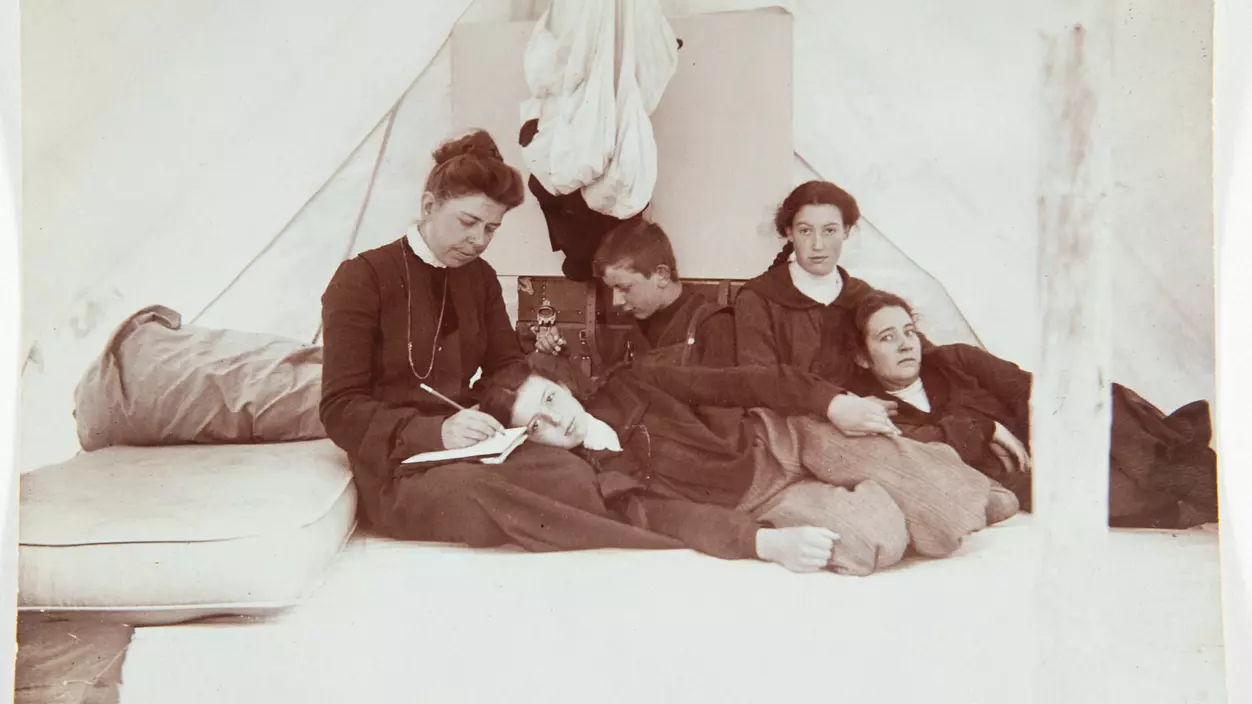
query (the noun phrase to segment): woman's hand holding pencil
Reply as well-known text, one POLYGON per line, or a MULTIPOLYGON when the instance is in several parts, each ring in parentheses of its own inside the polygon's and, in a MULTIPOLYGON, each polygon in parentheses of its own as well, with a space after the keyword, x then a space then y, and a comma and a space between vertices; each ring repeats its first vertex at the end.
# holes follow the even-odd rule
POLYGON ((424 383, 419 387, 459 411, 444 421, 441 428, 441 437, 445 449, 456 449, 469 446, 488 439, 497 434, 502 433, 504 429, 496 419, 489 415, 477 410, 465 408, 424 383))

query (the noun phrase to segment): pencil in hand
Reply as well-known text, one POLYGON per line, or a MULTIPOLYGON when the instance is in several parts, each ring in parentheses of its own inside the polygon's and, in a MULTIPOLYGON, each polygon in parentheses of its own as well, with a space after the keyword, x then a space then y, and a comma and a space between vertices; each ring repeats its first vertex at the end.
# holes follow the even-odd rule
POLYGON ((459 411, 467 410, 461 405, 424 383, 419 383, 419 387, 426 392, 446 403, 459 411))
MULTIPOLYGON (((419 383, 419 387, 426 392, 439 399, 460 412, 471 410, 466 408, 424 383, 419 383)), ((482 420, 486 420, 491 427, 491 433, 489 437, 493 437, 503 434, 503 429, 495 419, 480 412, 474 411, 479 414, 482 420)))

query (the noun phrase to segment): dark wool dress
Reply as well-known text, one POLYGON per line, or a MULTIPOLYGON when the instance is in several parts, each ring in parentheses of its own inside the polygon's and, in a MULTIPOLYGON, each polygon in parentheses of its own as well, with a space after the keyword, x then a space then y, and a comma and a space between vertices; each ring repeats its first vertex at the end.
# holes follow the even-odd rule
MULTIPOLYGON (((1126 527, 1180 528, 1217 519, 1216 455, 1209 447, 1211 432, 1208 404, 1198 400, 1167 416, 1130 389, 1113 383, 1110 464, 1110 525, 1126 527)), ((962 344, 932 346, 923 356, 921 378, 932 408, 926 412, 901 401, 895 423, 911 438, 951 445, 966 462, 1014 491, 1025 509, 1031 504, 1031 475, 1020 473, 1007 474, 989 446, 997 421, 1025 443, 1029 443, 1029 402, 1032 378, 1028 372, 981 349, 962 344)), ((871 374, 860 374, 850 386, 858 393, 895 400, 871 374)))
POLYGON ((442 448, 441 425, 455 411, 420 389, 417 375, 431 370, 425 383, 462 404, 475 403, 481 389, 471 389, 468 383, 481 366, 484 378, 509 365, 523 363, 523 355, 507 315, 495 271, 481 259, 456 269, 437 269, 426 264, 401 239, 343 262, 323 295, 324 362, 321 416, 329 437, 349 455, 365 520, 376 530, 393 538, 464 543, 478 547, 514 543, 534 551, 598 548, 681 548, 677 541, 624 524, 605 508, 592 467, 567 451, 527 444, 501 466, 462 463, 425 469, 400 464, 407 456, 442 448), (447 302, 441 327, 435 331, 446 283, 447 302), (412 290, 406 285, 405 259, 411 276, 412 290))
POLYGON ((843 280, 843 288, 834 302, 824 305, 806 296, 795 287, 787 266, 780 265, 745 283, 735 302, 737 357, 740 366, 793 366, 803 371, 820 374, 839 384, 851 370, 850 360, 838 359, 828 342, 832 334, 852 326, 852 316, 857 306, 874 289, 867 283, 851 276, 841 267, 838 271, 843 280))

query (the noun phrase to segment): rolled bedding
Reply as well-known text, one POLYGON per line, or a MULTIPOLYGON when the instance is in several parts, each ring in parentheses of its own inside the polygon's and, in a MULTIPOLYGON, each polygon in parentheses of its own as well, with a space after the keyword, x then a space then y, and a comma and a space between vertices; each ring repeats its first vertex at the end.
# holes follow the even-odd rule
POLYGON ((179 313, 158 304, 136 312, 114 332, 100 358, 87 370, 75 390, 75 415, 79 442, 86 452, 119 445, 138 446, 288 442, 326 438, 319 415, 322 363, 322 348, 277 336, 183 325, 179 313))

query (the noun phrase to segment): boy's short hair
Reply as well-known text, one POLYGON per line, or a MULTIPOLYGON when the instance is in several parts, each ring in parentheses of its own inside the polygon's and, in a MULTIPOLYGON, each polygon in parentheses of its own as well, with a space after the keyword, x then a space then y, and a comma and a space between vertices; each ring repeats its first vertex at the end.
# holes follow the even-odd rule
POLYGON ((592 263, 594 276, 601 279, 608 268, 618 266, 631 269, 647 277, 652 276, 660 265, 668 266, 672 280, 679 281, 679 275, 676 260, 670 240, 660 226, 637 216, 618 225, 606 235, 595 254, 592 263))

